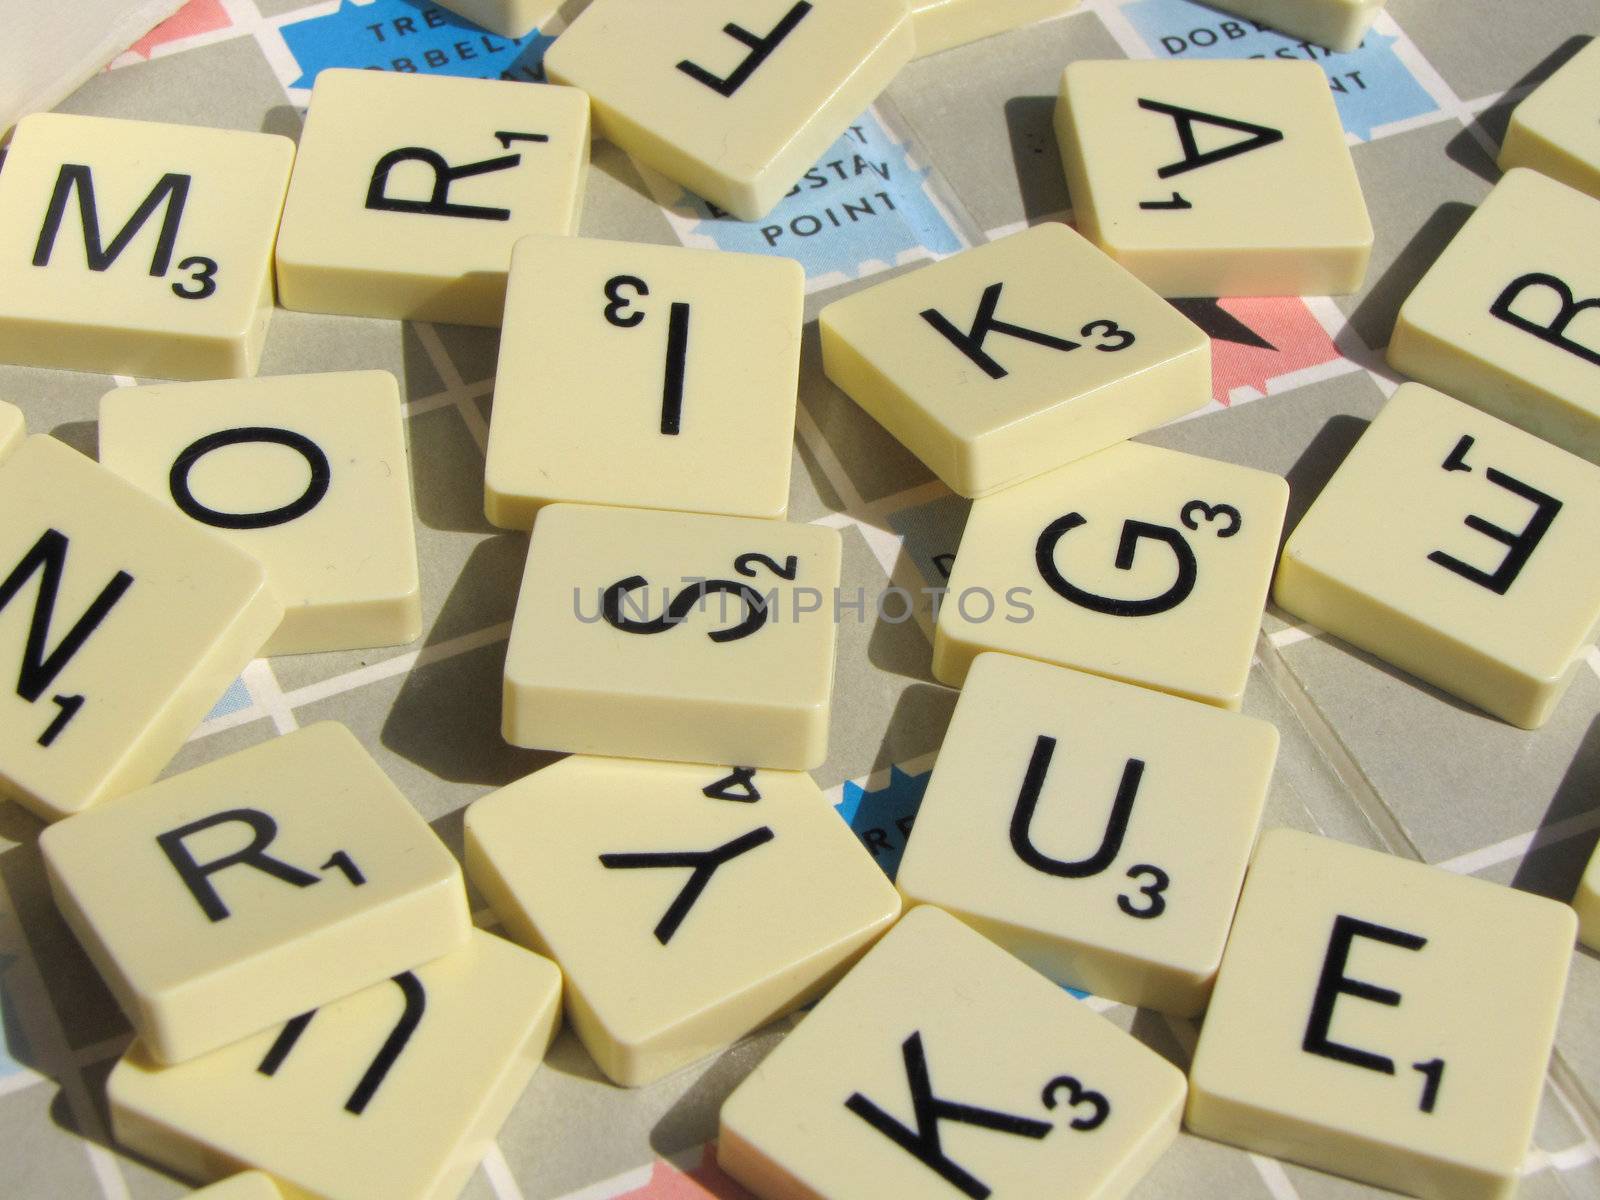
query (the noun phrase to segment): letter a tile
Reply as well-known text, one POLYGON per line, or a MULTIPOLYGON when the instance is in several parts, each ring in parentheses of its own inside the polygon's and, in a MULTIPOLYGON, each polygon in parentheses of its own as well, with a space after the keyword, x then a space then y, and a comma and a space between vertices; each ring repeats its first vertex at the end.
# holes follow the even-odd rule
POLYGON ((137 1041, 110 1074, 107 1089, 113 1135, 121 1145, 193 1180, 214 1179, 247 1166, 276 1178, 287 1196, 344 1200, 456 1200, 547 1051, 560 1016, 560 973, 550 962, 492 934, 473 929, 464 948, 243 1041, 178 1066, 160 1068, 137 1041))
POLYGON ((453 857, 357 740, 342 726, 329 722, 308 727, 166 780, 48 829, 40 841, 58 906, 122 1006, 151 1056, 164 1064, 190 1059, 463 946, 470 925, 460 869, 453 857))
POLYGON ((1389 855, 1285 829, 1263 835, 1250 870, 1191 1070, 1187 1127, 1195 1133, 1430 1200, 1507 1200, 1515 1193, 1542 1091, 1577 926, 1571 909, 1552 901, 1389 855))
POLYGON ((901 907, 893 887, 807 775, 796 773, 579 757, 566 759, 473 804, 466 816, 468 873, 516 940, 555 959, 566 975, 568 1016, 599 1067, 614 1081, 629 1086, 642 1085, 718 1049, 818 996, 895 920, 901 907))
POLYGON ((506 658, 502 733, 514 745, 587 754, 697 762, 736 762, 778 769, 805 770, 820 766, 826 757, 837 629, 832 609, 840 578, 842 547, 837 530, 734 517, 554 504, 541 510, 535 523, 506 658))
POLYGON ((1600 201, 1531 171, 1515 168, 1501 180, 1434 263, 1401 308, 1386 358, 1395 369, 1600 465, 1600 201))
POLYGON ((525 234, 574 234, 578 225, 589 153, 588 97, 576 89, 538 84, 348 69, 322 71, 315 84, 277 246, 277 280, 284 307, 304 311, 496 326, 501 324, 512 245, 525 234))
POLYGON ((1203 331, 1065 225, 1047 224, 916 270, 827 306, 818 318, 826 374, 962 496, 982 496, 1071 462, 1202 407, 1211 400, 1211 347, 1203 331))
POLYGON ((967 678, 899 869, 896 882, 909 903, 931 903, 959 917, 1052 979, 1113 999, 1190 1018, 1203 1009, 1218 967, 1271 778, 1279 736, 1271 724, 1140 688, 1006 655, 980 655, 967 678))
POLYGON ((404 418, 395 378, 385 371, 365 371, 116 389, 101 400, 98 450, 103 464, 262 561, 285 610, 285 619, 262 652, 269 655, 395 645, 416 639, 421 625, 420 582, 404 418))
POLYGON ((594 0, 547 53, 544 67, 553 81, 582 88, 592 99, 597 130, 625 151, 742 220, 763 217, 865 109, 913 55, 914 35, 906 0, 674 0, 594 0))
POLYGON ((1060 1196, 1096 1200, 1122 1200, 1175 1139, 1186 1083, 1175 1067, 989 941, 938 909, 923 906, 908 913, 731 1095, 722 1108, 718 1156, 721 1166, 763 1200, 860 1200, 1060 1196))
POLYGON ((1600 469, 1509 425, 1418 383, 1396 391, 1286 542, 1273 594, 1283 609, 1514 725, 1534 729, 1545 721, 1578 670, 1600 626, 1600 564, 1592 550, 1593 531, 1600 526, 1600 469))
POLYGON ((1288 498, 1285 480, 1265 472, 1128 441, 1030 481, 976 501, 972 508, 936 623, 934 673, 940 681, 960 687, 974 656, 988 649, 1071 667, 1236 710, 1242 703, 1288 498))
POLYGON ((1357 291, 1364 277, 1375 236, 1324 70, 1314 63, 1231 61, 1078 61, 1064 69, 1056 128, 1079 229, 1123 266, 1163 296, 1339 295, 1357 291))
POLYGON ((280 622, 282 611, 259 562, 48 435, 27 438, 0 469, 0 665, 0 791, 50 821, 152 781, 280 622))
POLYGON ((8 147, 0 189, 0 325, 0 361, 32 366, 172 379, 209 379, 255 375, 273 307, 272 252, 294 156, 294 143, 275 135, 41 112, 20 122, 8 147))

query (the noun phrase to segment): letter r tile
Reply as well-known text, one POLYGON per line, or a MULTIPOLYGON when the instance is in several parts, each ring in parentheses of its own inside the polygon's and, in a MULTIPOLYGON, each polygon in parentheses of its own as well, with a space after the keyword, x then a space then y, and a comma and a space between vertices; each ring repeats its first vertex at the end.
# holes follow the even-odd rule
POLYGON ((529 234, 573 234, 579 221, 589 154, 589 101, 578 89, 548 85, 336 68, 320 73, 314 88, 276 250, 278 288, 286 309, 498 327, 502 318, 512 245, 529 234))
POLYGON ((162 1064, 189 1060, 460 948, 470 928, 460 867, 354 736, 340 725, 324 722, 207 764, 55 825, 41 836, 41 846, 57 905, 132 1022, 147 1052, 162 1064))
POLYGON ((1590 545, 1600 520, 1600 469, 1485 413, 1419 384, 1398 388, 1308 511, 1285 545, 1274 587, 1277 604, 1307 621, 1514 725, 1534 729, 1546 720, 1581 665, 1600 625, 1600 567, 1590 545))
POLYGON ((1600 465, 1600 238, 1600 201, 1523 167, 1509 170, 1434 263, 1402 306, 1386 357, 1395 369, 1600 465))
POLYGON ((1298 832, 1279 829, 1262 836, 1250 869, 1191 1070, 1187 1127, 1198 1134, 1431 1200, 1507 1200, 1515 1192, 1543 1088, 1578 921, 1569 907, 1550 900, 1407 860, 1298 832))

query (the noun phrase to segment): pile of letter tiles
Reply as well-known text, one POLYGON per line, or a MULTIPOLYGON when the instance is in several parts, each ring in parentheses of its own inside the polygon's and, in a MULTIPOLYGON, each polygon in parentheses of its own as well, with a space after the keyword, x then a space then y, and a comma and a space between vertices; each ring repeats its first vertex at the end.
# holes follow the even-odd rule
MULTIPOLYGON (((811 778, 829 754, 844 547, 836 527, 787 521, 805 317, 806 273, 791 258, 578 237, 595 137, 742 220, 763 218, 913 58, 1064 12, 1065 0, 595 0, 567 8, 541 84, 343 69, 319 74, 301 137, 53 113, 19 123, 0 171, 0 362, 170 381, 119 388, 101 401, 97 460, 25 426, 26 395, 0 408, 0 640, 18 678, 0 701, 0 792, 34 815, 53 900, 137 1036, 103 1084, 110 1136, 216 1199, 441 1200, 461 1193, 565 1021, 612 1086, 640 1088, 804 1011, 720 1106, 717 1169, 759 1200, 1117 1199, 1134 1191, 1183 1129, 1202 1138, 1433 1200, 1509 1198, 1526 1160, 1576 940, 1600 950, 1600 862, 1568 904, 1327 837, 1261 826, 1281 730, 1241 711, 1267 603, 1517 731, 1544 725, 1591 650, 1600 622, 1600 298, 1600 43, 1577 54, 1515 109, 1494 186, 1400 306, 1387 360, 1403 381, 1308 505, 1280 475, 1132 439, 1208 404, 1213 343, 1172 297, 1346 296, 1363 286, 1376 236, 1326 75, 1305 60, 1063 61, 1053 120, 1075 223, 1042 222, 860 288, 815 315, 825 376, 971 508, 933 629, 932 675, 960 695, 893 883, 811 778), (408 645, 424 628, 407 427, 395 377, 384 369, 256 378, 277 309, 501 329, 481 500, 494 526, 530 534, 502 673, 502 737, 551 763, 470 805, 458 858, 345 725, 323 720, 188 770, 167 771, 193 729, 254 658, 408 645), (1186 1071, 1103 1017, 1074 991, 1201 1023, 1186 1071)), ((1345 49, 1359 43, 1382 0, 1217 0, 1218 6, 1345 49)), ((553 14, 549 0, 440 0, 503 37, 519 38, 553 14)))

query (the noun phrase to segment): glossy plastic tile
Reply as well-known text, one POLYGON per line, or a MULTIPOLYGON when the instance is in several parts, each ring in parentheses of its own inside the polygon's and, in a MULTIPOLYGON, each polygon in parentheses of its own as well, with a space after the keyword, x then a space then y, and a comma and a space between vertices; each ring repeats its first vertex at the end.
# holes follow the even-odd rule
POLYGON ((257 561, 48 435, 26 438, 0 469, 0 643, 2 660, 15 664, 15 685, 0 688, 0 791, 49 821, 150 783, 277 627, 283 611, 257 561))
POLYGON ((1074 7, 1072 0, 912 0, 912 13, 917 57, 925 56, 1024 26, 1049 17, 1059 15, 1074 7))
POLYGON ((192 1179, 212 1179, 250 1165, 270 1173, 291 1194, 351 1200, 455 1200, 539 1065, 559 1021, 561 974, 551 963, 491 934, 474 929, 464 949, 244 1041, 180 1066, 160 1068, 137 1041, 114 1069, 107 1084, 113 1134, 120 1144, 192 1179))
MULTIPOLYGON (((520 39, 536 29, 562 7, 561 0, 439 0, 441 7, 451 10, 501 37, 520 39)), ((426 20, 427 10, 423 9, 422 19, 426 20)))
POLYGON ((189 1200, 282 1200, 282 1194, 269 1176, 260 1171, 248 1171, 213 1184, 190 1194, 189 1200))
POLYGON ((937 620, 933 667, 938 680, 959 687, 977 653, 994 650, 1075 668, 1235 710, 1241 705, 1288 499, 1288 487, 1281 476, 1130 441, 973 504, 937 620))
POLYGON ((285 618, 262 652, 271 655, 395 645, 412 641, 421 633, 421 598, 406 430, 396 380, 388 372, 370 371, 118 389, 101 400, 98 449, 101 463, 263 562, 270 586, 284 606, 285 618))
POLYGON ((1600 199, 1600 101, 1594 96, 1593 81, 1600 68, 1600 39, 1595 39, 1517 105, 1512 114, 1497 164, 1505 171, 1524 166, 1600 199))
POLYGON ((594 0, 547 53, 544 65, 551 81, 580 87, 591 96, 597 130, 630 154, 744 221, 763 217, 876 97, 913 55, 914 37, 906 0, 683 0, 666 7, 654 0, 594 0))
POLYGON ((1338 52, 1350 52, 1356 50, 1376 17, 1388 0, 1283 0, 1216 0, 1215 7, 1269 24, 1277 30, 1338 52))
POLYGON ((512 937, 557 961, 567 981, 567 1011, 580 1038, 603 1071, 620 1085, 642 1085, 720 1048, 822 994, 899 915, 901 905, 893 887, 807 774, 590 758, 575 755, 473 804, 466 816, 468 870, 512 937))
POLYGON ((1074 61, 1063 74, 1055 125, 1078 226, 1084 235, 1163 296, 1341 295, 1357 291, 1364 277, 1375 235, 1323 68, 1313 62, 1249 61, 1074 61))
POLYGON ((820 765, 826 756, 837 628, 833 608, 841 571, 842 543, 836 529, 735 518, 560 504, 544 508, 535 523, 506 659, 503 732, 513 745, 589 754, 699 762, 730 762, 804 771, 820 765))
POLYGON ((489 326, 501 325, 511 248, 525 234, 575 234, 584 193, 589 149, 589 99, 576 89, 503 81, 337 68, 317 76, 277 246, 277 280, 283 306, 296 310, 489 326))
POLYGON ((1579 668, 1600 627, 1600 565, 1589 551, 1589 539, 1600 518, 1600 469, 1430 388, 1410 383, 1397 391, 1339 468, 1285 545, 1273 592, 1278 606, 1485 710, 1524 729, 1542 725, 1579 668))
POLYGON ((1211 400, 1211 342, 1199 328, 1066 226, 1051 223, 975 248, 857 293, 825 308, 819 318, 826 374, 962 496, 982 496, 1051 470, 1202 407, 1211 400))
POLYGON ((1600 202, 1528 169, 1513 169, 1500 182, 1429 269, 1402 307, 1387 354, 1388 362, 1398 370, 1595 463, 1600 463, 1600 245, 1592 234, 1600 225, 1600 202))
POLYGON ((178 775, 49 828, 40 840, 58 907, 119 1001, 151 1056, 164 1064, 191 1059, 464 946, 470 924, 459 864, 346 727, 325 721, 178 775))
POLYGON ((0 267, 8 281, 0 300, 0 359, 8 363, 146 377, 193 379, 250 376, 257 370, 273 306, 272 251, 294 155, 294 143, 277 135, 41 112, 20 122, 7 149, 4 179, 0 183, 0 267))
POLYGON ((1583 874, 1578 891, 1572 901, 1579 918, 1579 940, 1591 949, 1600 950, 1600 847, 1596 847, 1583 874))
POLYGON ((1433 1200, 1504 1200, 1514 1193, 1533 1130, 1577 924, 1565 905, 1393 856, 1298 832, 1279 830, 1263 835, 1248 876, 1234 927, 1191 1070, 1187 1126, 1195 1133, 1433 1200))
POLYGON ((26 435, 26 423, 24 413, 14 405, 0 401, 0 462, 21 444, 26 435))
POLYGON ((884 1197, 1036 1196, 1046 1192, 1089 1200, 1119 1200, 1130 1192, 1175 1138, 1185 1091, 1184 1076, 1167 1062, 978 934, 939 910, 922 906, 907 915, 728 1098, 722 1109, 718 1156, 722 1167, 763 1200, 880 1200, 884 1197))
POLYGON ((1279 739, 1274 725, 1075 671, 1002 655, 980 655, 968 676, 901 863, 896 881, 908 904, 932 904, 960 918, 1049 977, 1106 998, 1186 1017, 1199 1015, 1211 990, 1267 794, 1279 739))
POLYGON ((568 501, 782 519, 788 507, 803 312, 804 272, 795 260, 602 240, 546 237, 522 240, 513 255, 506 336, 502 340, 485 476, 487 516, 497 525, 527 529, 544 503, 568 501))

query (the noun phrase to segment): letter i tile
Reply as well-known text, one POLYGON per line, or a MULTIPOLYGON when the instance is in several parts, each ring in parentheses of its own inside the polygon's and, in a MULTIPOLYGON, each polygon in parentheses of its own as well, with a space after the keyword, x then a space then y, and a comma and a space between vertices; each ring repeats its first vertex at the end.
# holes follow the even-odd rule
POLYGON ((723 1168, 763 1200, 859 1200, 1060 1196, 1083 1200, 1119 1200, 1130 1192, 1175 1138, 1185 1091, 1185 1077, 1165 1060, 968 927, 936 908, 913 909, 737 1088, 722 1107, 718 1157, 723 1168))
POLYGON ((1191 1070, 1187 1126, 1195 1133, 1431 1200, 1507 1200, 1516 1190, 1543 1087, 1577 925, 1571 909, 1547 899, 1392 856, 1280 829, 1263 835, 1253 861, 1191 1070))
POLYGON ((186 772, 47 829, 39 841, 57 905, 135 1027, 147 1055, 164 1064, 194 1058, 463 946, 470 928, 460 867, 348 729, 330 722, 318 724, 186 772))

